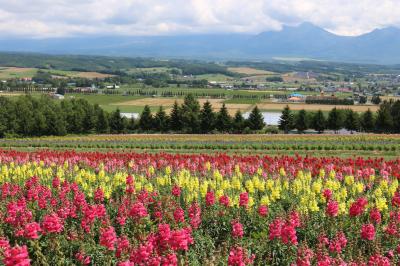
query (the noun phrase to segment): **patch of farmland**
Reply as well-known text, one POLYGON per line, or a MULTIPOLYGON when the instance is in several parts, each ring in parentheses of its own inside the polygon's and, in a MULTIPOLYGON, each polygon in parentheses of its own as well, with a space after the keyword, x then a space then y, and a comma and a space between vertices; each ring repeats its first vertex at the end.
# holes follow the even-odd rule
POLYGON ((271 75, 275 73, 273 72, 262 70, 257 69, 248 67, 232 67, 228 68, 228 71, 241 74, 250 75, 271 75))
POLYGON ((329 111, 335 107, 339 109, 352 109, 353 111, 360 112, 364 112, 368 110, 369 109, 374 112, 378 110, 379 107, 376 105, 331 105, 315 104, 293 103, 273 103, 263 102, 257 105, 262 110, 281 110, 288 105, 289 105, 290 109, 293 110, 301 110, 303 109, 309 111, 319 111, 317 110, 325 111, 329 111))

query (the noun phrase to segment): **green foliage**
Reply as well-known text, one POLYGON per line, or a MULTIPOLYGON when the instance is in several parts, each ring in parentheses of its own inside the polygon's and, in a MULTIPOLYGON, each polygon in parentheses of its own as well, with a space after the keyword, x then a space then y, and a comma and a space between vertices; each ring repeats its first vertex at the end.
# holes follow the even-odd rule
POLYGON ((381 102, 381 97, 380 99, 379 95, 375 95, 377 96, 373 96, 371 100, 372 103, 376 105, 379 105, 381 102))
POLYGON ((302 133, 308 128, 308 124, 309 124, 307 116, 307 112, 303 109, 298 112, 295 117, 295 128, 301 133, 302 133))
POLYGON ((327 124, 327 128, 333 130, 334 130, 335 133, 342 128, 343 128, 343 117, 342 112, 335 107, 329 112, 327 124))
POLYGON ((181 107, 181 114, 183 131, 187 133, 198 133, 200 130, 200 105, 198 101, 192 94, 187 94, 184 99, 184 102, 181 107))
POLYGON ((284 131, 286 135, 294 126, 294 118, 292 113, 288 105, 287 105, 282 112, 282 114, 279 121, 279 129, 284 131))
POLYGON ((375 128, 375 123, 374 116, 371 110, 369 108, 367 111, 362 114, 361 119, 361 127, 363 131, 368 132, 372 132, 375 128))
POLYGON ((351 133, 354 131, 358 131, 360 128, 360 119, 358 113, 355 112, 351 109, 347 110, 346 109, 344 124, 345 128, 351 132, 351 133))
POLYGON ((206 101, 203 105, 202 109, 200 113, 201 126, 201 130, 203 133, 207 133, 213 131, 216 125, 215 123, 216 117, 214 112, 213 112, 211 103, 208 101, 206 101))
POLYGON ((117 109, 111 114, 109 123, 110 127, 111 133, 122 133, 124 130, 124 123, 120 113, 120 111, 121 110, 117 109))
POLYGON ((323 113, 321 110, 318 110, 314 115, 312 119, 312 128, 318 132, 318 133, 322 133, 326 128, 327 124, 327 122, 323 113))
POLYGON ((248 121, 247 119, 247 124, 251 130, 260 130, 264 128, 265 126, 265 124, 263 116, 257 106, 255 106, 249 116, 248 121))
POLYGON ((169 122, 169 118, 164 110, 162 106, 160 106, 159 109, 154 118, 154 128, 156 131, 163 132, 167 132, 169 128, 168 126, 169 122))
MULTIPOLYGON (((146 104, 140 116, 139 123, 139 128, 144 131, 148 131, 154 128, 155 122, 153 116, 152 116, 150 107, 147 105, 146 104)), ((161 123, 165 123, 167 121, 158 121, 160 122, 159 126, 161 126, 161 123)), ((160 111, 163 112, 162 108, 160 111)), ((165 113, 164 114, 165 116, 165 113)), ((161 117, 161 114, 160 115, 161 117)))
POLYGON ((232 118, 231 118, 225 105, 224 103, 217 115, 216 122, 216 128, 221 132, 228 132, 231 130, 232 124, 232 118))

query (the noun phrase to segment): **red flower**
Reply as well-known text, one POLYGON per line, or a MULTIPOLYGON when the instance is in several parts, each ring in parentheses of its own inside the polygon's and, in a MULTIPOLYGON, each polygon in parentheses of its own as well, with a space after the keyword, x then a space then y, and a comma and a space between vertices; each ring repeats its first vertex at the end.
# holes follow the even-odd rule
POLYGON ((230 201, 228 196, 224 195, 219 198, 219 203, 224 206, 226 207, 230 207, 229 206, 230 201))
POLYGON ((105 228, 101 229, 100 238, 100 245, 104 246, 105 247, 109 250, 113 250, 115 249, 115 245, 117 241, 117 237, 115 232, 114 227, 110 226, 107 228, 105 228))
POLYGON ((176 197, 179 197, 181 193, 181 189, 176 185, 172 188, 172 195, 176 197))
POLYGON ((254 255, 248 256, 245 250, 241 247, 233 247, 235 248, 231 248, 230 253, 229 251, 228 264, 230 266, 243 266, 253 264, 255 257, 254 255))
POLYGON ((247 207, 249 199, 248 193, 246 192, 244 192, 240 194, 239 199, 239 205, 245 207, 247 207))
POLYGON ((132 205, 132 206, 129 213, 131 217, 139 218, 146 217, 148 214, 147 210, 143 203, 141 202, 137 202, 132 205))
POLYGON ((207 192, 206 197, 206 204, 207 206, 211 206, 215 204, 215 197, 214 193, 210 191, 211 192, 207 192))
POLYGON ((375 237, 375 228, 373 224, 365 224, 363 225, 362 226, 361 233, 361 237, 364 239, 372 241, 375 237))
POLYGON ((370 215, 370 219, 376 223, 379 224, 381 221, 381 214, 378 209, 374 208, 372 210, 371 208, 370 215))
POLYGON ((260 205, 258 209, 258 214, 263 217, 267 216, 268 212, 268 207, 264 205, 260 205))
POLYGON ((56 215, 58 214, 52 214, 44 216, 42 224, 42 227, 46 233, 59 233, 63 231, 63 224, 62 219, 61 219, 56 215))
POLYGON ((368 202, 367 201, 365 198, 360 198, 350 206, 349 212, 350 216, 356 217, 357 216, 361 215, 363 213, 366 206, 368 202))
POLYGON ((33 222, 25 225, 24 232, 24 237, 28 238, 29 239, 36 239, 40 236, 38 234, 41 230, 39 223, 33 222))
POLYGON ((173 215, 176 222, 179 223, 181 222, 182 224, 185 220, 184 213, 184 210, 181 208, 179 207, 174 211, 173 215))
POLYGON ((323 195, 328 202, 330 200, 332 195, 332 191, 329 189, 324 189, 323 191, 323 195))
POLYGON ((243 227, 243 226, 239 221, 235 220, 231 222, 232 228, 232 236, 235 238, 242 238, 244 234, 243 227))
POLYGON ((8 249, 4 252, 4 256, 3 263, 7 266, 28 266, 30 265, 30 261, 27 246, 23 245, 25 246, 19 247, 21 246, 16 246, 8 249))
POLYGON ((339 207, 337 202, 335 201, 329 201, 327 205, 326 212, 327 215, 332 217, 336 217, 338 214, 339 207))

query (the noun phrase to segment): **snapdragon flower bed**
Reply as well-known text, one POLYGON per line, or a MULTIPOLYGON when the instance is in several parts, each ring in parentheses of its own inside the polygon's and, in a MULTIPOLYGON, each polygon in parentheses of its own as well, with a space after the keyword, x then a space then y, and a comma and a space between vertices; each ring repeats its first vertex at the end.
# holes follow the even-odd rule
POLYGON ((0 260, 6 265, 243 265, 397 265, 400 260, 399 222, 400 218, 400 194, 399 190, 400 160, 354 158, 282 156, 278 157, 258 156, 229 156, 225 154, 198 155, 80 152, 68 151, 60 152, 52 151, 24 152, 0 149, 0 260))

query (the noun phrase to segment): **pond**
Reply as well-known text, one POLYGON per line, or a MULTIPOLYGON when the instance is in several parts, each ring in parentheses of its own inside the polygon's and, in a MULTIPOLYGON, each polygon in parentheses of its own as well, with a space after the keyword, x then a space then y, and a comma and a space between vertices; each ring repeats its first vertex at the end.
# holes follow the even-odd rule
MULTIPOLYGON (((281 112, 262 112, 263 118, 264 118, 264 122, 268 125, 273 125, 277 126, 278 125, 281 114, 281 112)), ((249 113, 245 113, 244 116, 247 119, 249 117, 250 113, 248 112, 249 113)))

